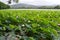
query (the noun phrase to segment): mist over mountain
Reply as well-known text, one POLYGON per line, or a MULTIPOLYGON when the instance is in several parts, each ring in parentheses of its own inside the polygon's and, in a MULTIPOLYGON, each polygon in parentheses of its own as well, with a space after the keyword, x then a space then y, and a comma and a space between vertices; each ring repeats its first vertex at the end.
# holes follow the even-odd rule
POLYGON ((42 5, 43 4, 39 5, 35 5, 23 3, 16 3, 18 4, 14 4, 10 5, 11 9, 55 9, 56 7, 57 6, 59 9, 60 7, 60 5, 56 5, 56 4, 54 5, 44 5, 46 4, 42 5))
POLYGON ((17 4, 11 5, 9 6, 14 9, 21 8, 34 8, 32 9, 37 8, 38 8, 38 6, 29 4, 21 3, 17 4))

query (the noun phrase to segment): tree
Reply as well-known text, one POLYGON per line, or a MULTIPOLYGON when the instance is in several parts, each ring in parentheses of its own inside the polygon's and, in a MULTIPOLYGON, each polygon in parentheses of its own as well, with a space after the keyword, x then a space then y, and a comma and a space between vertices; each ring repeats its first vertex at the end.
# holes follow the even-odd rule
MULTIPOLYGON (((13 0, 13 1, 13 2, 18 3, 19 0, 13 0)), ((13 3, 11 2, 12 0, 10 0, 8 1, 8 5, 9 4, 13 3)))
POLYGON ((9 9, 10 7, 10 6, 5 4, 1 2, 0 3, 0 9, 9 9))
POLYGON ((54 7, 56 9, 60 9, 60 6, 58 5, 54 7))
POLYGON ((8 3, 9 4, 11 4, 11 0, 9 0, 8 3))

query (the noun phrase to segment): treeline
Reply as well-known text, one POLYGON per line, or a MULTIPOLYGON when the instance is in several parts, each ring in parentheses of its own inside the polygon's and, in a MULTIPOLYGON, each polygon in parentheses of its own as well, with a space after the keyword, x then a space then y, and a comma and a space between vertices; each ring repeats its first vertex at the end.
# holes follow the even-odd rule
POLYGON ((57 6, 43 6, 37 8, 39 9, 60 9, 60 5, 55 5, 57 6))
POLYGON ((36 7, 38 6, 32 7, 34 6, 30 7, 24 7, 26 6, 18 7, 11 7, 11 9, 60 9, 60 5, 55 5, 57 6, 42 6, 36 7))

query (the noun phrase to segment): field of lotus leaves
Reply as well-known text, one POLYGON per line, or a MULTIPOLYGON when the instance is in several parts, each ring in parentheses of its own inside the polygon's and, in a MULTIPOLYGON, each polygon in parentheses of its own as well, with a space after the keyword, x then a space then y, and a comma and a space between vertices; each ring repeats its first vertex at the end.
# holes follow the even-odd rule
MULTIPOLYGON (((11 35, 15 35, 13 36, 18 40, 56 40, 54 39, 59 40, 58 38, 60 31, 60 11, 50 10, 45 11, 47 10, 0 10, 0 36, 3 36, 4 36, 6 40, 8 40, 8 39, 11 35), (7 38, 6 39, 6 37, 7 37, 7 38)), ((11 38, 9 39, 11 40, 11 38)), ((1 38, 2 37, 0 37, 0 38, 1 38)), ((14 38, 14 40, 15 40, 15 39, 14 38)))

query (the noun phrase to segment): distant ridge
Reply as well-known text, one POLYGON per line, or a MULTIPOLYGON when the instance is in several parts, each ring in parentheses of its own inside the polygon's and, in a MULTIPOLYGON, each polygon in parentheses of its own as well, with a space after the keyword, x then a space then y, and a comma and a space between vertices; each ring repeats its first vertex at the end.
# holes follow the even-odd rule
POLYGON ((27 4, 23 3, 20 3, 16 4, 10 5, 11 9, 56 9, 57 6, 59 7, 60 5, 37 5, 27 4))
POLYGON ((27 9, 32 8, 34 9, 39 7, 38 6, 32 5, 30 4, 21 3, 12 5, 9 6, 14 9, 18 9, 21 8, 19 9, 24 8, 26 9, 29 8, 27 9))

